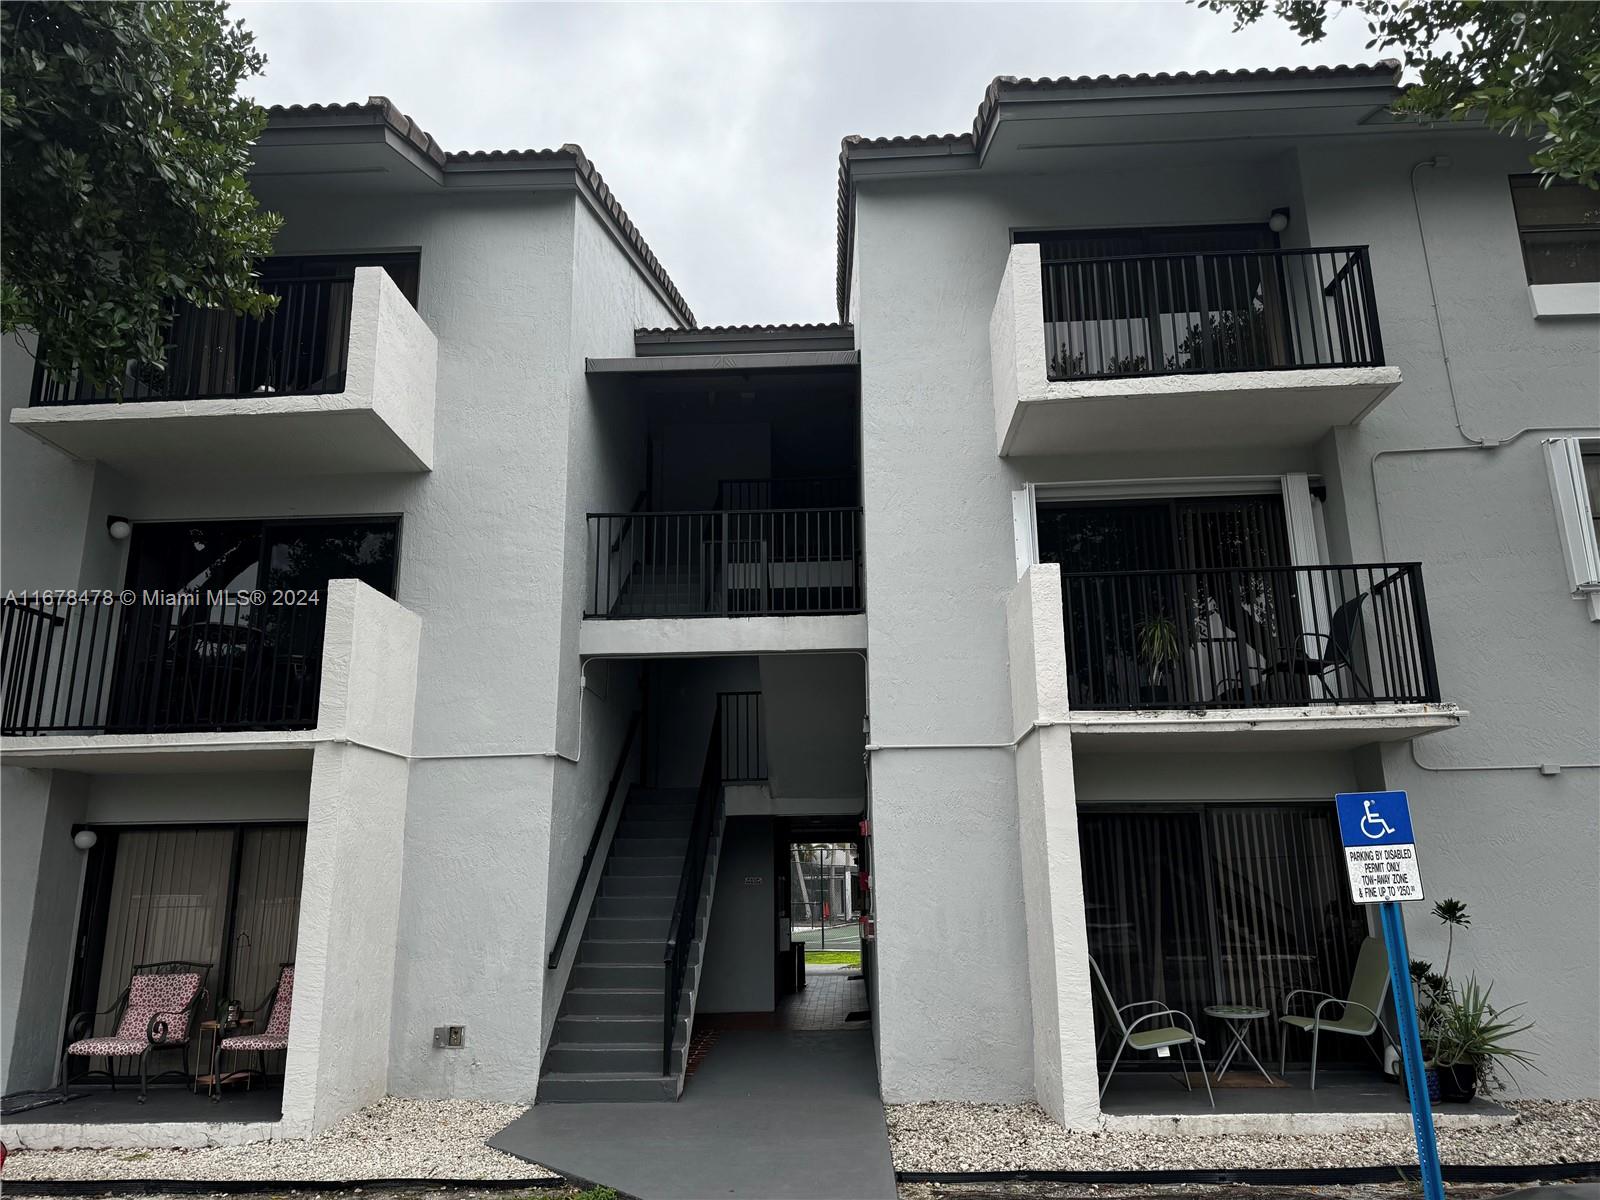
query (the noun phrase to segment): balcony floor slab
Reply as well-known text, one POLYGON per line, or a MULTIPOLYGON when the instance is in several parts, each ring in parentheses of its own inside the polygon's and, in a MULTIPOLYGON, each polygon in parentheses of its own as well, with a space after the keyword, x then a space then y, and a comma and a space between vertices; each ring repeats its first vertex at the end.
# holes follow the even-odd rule
POLYGON ((302 474, 359 473, 406 473, 426 471, 429 464, 373 406, 347 394, 182 401, 147 401, 18 408, 10 416, 14 426, 77 459, 104 462, 120 471, 136 473, 171 469, 264 472, 291 471, 302 474))
POLYGON ((1458 727, 1467 712, 1452 704, 1343 704, 1274 708, 1189 710, 1073 711, 1065 723, 1072 731, 1075 747, 1085 753, 1142 751, 1234 751, 1265 752, 1310 749, 1333 750, 1374 743, 1400 741, 1458 727))
POLYGON ((272 771, 309 769, 317 739, 311 730, 211 733, 131 734, 66 734, 0 738, 0 764, 13 767, 68 770, 88 774, 119 773, 171 773, 217 771, 272 771))
POLYGON ((585 619, 580 627, 579 648, 582 657, 668 657, 758 654, 762 653, 866 651, 866 618, 864 614, 839 615, 681 618, 585 619))
POLYGON ((1040 455, 1112 450, 1202 449, 1219 447, 1264 448, 1310 445, 1333 427, 1355 424, 1402 382, 1398 367, 1344 368, 1327 367, 1292 371, 1248 371, 1209 375, 1144 376, 1102 380, 1052 381, 1016 397, 1001 433, 1000 453, 1004 456, 1040 455))

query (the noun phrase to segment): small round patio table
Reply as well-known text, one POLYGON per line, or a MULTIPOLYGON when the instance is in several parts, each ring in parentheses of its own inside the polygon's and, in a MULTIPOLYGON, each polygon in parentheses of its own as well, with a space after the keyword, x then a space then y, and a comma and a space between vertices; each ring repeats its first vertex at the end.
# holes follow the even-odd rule
POLYGON ((1215 1068, 1213 1078, 1219 1082, 1237 1055, 1242 1051, 1269 1082, 1273 1082, 1273 1077, 1260 1063, 1245 1041, 1245 1034, 1253 1021, 1264 1020, 1270 1015, 1268 1009, 1247 1005, 1215 1004, 1203 1008, 1204 1014, 1222 1021, 1232 1036, 1232 1040, 1215 1068))

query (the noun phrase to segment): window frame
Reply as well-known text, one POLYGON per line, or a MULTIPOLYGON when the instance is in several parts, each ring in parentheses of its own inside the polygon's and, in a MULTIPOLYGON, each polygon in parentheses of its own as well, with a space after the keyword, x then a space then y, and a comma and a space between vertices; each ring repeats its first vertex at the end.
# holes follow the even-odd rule
MULTIPOLYGON (((1591 279, 1560 281, 1542 281, 1533 279, 1533 264, 1529 257, 1527 240, 1530 234, 1570 234, 1591 239, 1600 247, 1600 223, 1567 223, 1544 225, 1525 225, 1518 206, 1518 192, 1526 190, 1540 190, 1545 186, 1538 175, 1522 173, 1508 176, 1513 218, 1516 226, 1520 251, 1523 259, 1525 279, 1530 288, 1590 287, 1600 282, 1600 268, 1591 279)), ((1580 193, 1589 193, 1580 184, 1563 181, 1558 181, 1548 186, 1552 188, 1573 189, 1580 193)), ((1600 198, 1595 202, 1600 206, 1600 198)))
POLYGON ((1584 459, 1600 455, 1600 437, 1550 437, 1543 442, 1554 508, 1571 597, 1587 603, 1590 621, 1600 621, 1600 529, 1597 525, 1594 500, 1590 495, 1584 459))

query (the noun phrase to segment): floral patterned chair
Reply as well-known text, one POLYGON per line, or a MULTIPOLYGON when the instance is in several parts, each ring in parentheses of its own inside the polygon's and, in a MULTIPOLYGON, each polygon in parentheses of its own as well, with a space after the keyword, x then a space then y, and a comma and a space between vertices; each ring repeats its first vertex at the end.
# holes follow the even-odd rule
POLYGON ((194 1018, 206 994, 202 983, 212 964, 178 961, 134 965, 131 981, 113 1004, 103 1011, 77 1013, 68 1024, 68 1043, 61 1059, 60 1088, 67 1095, 71 1081, 70 1060, 74 1057, 106 1057, 109 1066, 105 1072, 85 1071, 78 1079, 101 1073, 109 1077, 114 1091, 116 1082, 112 1059, 138 1058, 140 1082, 138 1101, 144 1103, 148 1092, 148 1057, 156 1051, 177 1049, 183 1052, 183 1076, 190 1076, 188 1049, 196 1022, 194 1018), (101 1037, 91 1036, 96 1017, 116 1013, 114 1034, 101 1037))
MULTIPOLYGON (((221 1038, 216 1047, 211 1076, 215 1079, 221 1079, 220 1063, 223 1053, 252 1052, 258 1054, 259 1074, 266 1076, 266 1052, 287 1050, 293 995, 295 971, 293 962, 281 964, 279 980, 275 988, 253 1012, 268 1011, 268 1019, 264 1031, 258 1034, 237 1034, 221 1038)), ((220 1100, 222 1088, 218 1087, 213 1099, 220 1100)))

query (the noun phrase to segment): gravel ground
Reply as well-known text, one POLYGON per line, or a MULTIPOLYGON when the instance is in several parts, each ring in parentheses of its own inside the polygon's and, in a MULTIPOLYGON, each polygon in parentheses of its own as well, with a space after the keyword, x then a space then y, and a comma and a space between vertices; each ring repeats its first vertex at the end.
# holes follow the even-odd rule
POLYGON ((60 1179, 289 1180, 306 1181, 374 1178, 529 1179, 552 1175, 547 1169, 486 1147, 483 1141, 527 1110, 522 1105, 453 1100, 418 1101, 388 1098, 357 1112, 316 1138, 186 1150, 58 1150, 13 1152, 5 1163, 4 1179, 60 1179))
MULTIPOLYGON (((895 1167, 905 1171, 1047 1170, 1312 1167, 1379 1165, 1415 1162, 1415 1146, 1409 1133, 1350 1132, 1337 1135, 1261 1136, 1194 1136, 1066 1131, 1055 1125, 1038 1106, 927 1103, 889 1106, 887 1113, 895 1167)), ((1600 1160, 1600 1101, 1510 1101, 1505 1105, 1518 1115, 1514 1122, 1476 1129, 1440 1130, 1441 1159, 1448 1164, 1560 1163, 1600 1160)))

